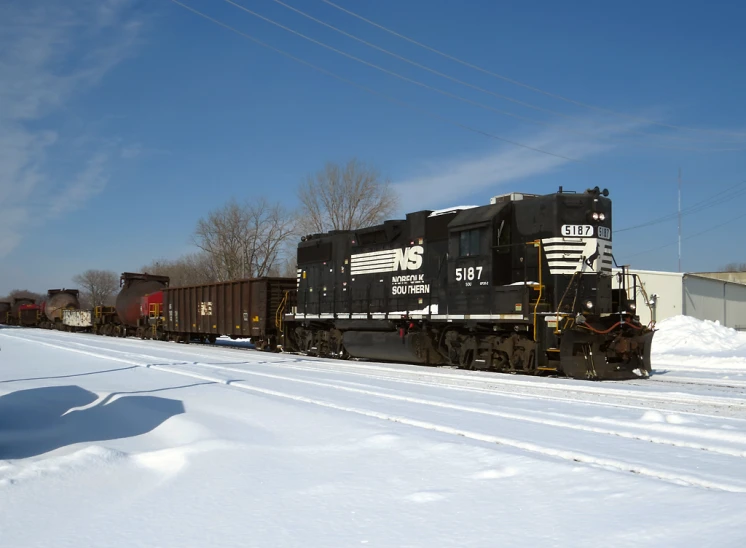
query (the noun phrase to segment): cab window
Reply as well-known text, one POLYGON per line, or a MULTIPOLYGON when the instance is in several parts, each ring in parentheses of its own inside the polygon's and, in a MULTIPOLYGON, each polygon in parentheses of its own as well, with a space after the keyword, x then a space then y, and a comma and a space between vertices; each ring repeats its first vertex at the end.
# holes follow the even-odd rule
POLYGON ((463 231, 460 233, 459 248, 459 256, 462 257, 475 256, 480 254, 480 229, 473 229, 471 230, 463 231))

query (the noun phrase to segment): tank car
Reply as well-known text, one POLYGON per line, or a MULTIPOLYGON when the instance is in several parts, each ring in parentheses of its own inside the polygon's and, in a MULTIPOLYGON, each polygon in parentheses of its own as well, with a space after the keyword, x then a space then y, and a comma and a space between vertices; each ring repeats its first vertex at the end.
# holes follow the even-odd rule
POLYGON ((126 335, 128 330, 136 332, 141 315, 141 297, 168 287, 170 280, 169 276, 161 276, 144 273, 136 273, 124 272, 120 278, 120 285, 121 289, 116 299, 115 306, 117 316, 121 325, 120 331, 122 335, 126 335))
POLYGON ((46 319, 43 323, 43 327, 50 328, 62 328, 63 310, 75 310, 80 309, 79 294, 79 290, 73 289, 49 289, 43 307, 43 312, 46 319))
POLYGON ((560 190, 546 195, 513 193, 492 198, 489 205, 411 212, 404 219, 390 220, 374 227, 304 236, 297 249, 298 270, 296 304, 284 312, 285 349, 325 356, 361 358, 528 374, 556 374, 582 379, 625 379, 650 376, 650 357, 653 329, 640 323, 636 313, 636 281, 624 271, 620 289, 612 290, 612 204, 607 191, 593 188, 579 194, 560 190))

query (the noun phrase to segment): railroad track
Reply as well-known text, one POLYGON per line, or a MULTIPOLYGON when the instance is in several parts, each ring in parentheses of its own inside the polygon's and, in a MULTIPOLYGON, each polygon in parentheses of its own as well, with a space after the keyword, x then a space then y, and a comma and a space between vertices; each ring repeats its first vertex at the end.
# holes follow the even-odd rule
MULTIPOLYGON (((726 379, 705 379, 693 377, 664 374, 656 375, 654 371, 653 376, 647 379, 616 381, 603 381, 604 385, 646 386, 650 384, 661 384, 667 386, 687 386, 709 387, 724 389, 746 398, 746 380, 742 381, 726 379)), ((438 371, 443 375, 448 375, 447 371, 459 372, 459 379, 471 374, 480 375, 487 375, 487 382, 498 382, 505 384, 509 381, 496 379, 496 377, 521 378, 521 376, 501 373, 471 371, 449 366, 439 366, 435 368, 402 364, 406 367, 417 367, 419 373, 425 371, 432 376, 438 371)), ((380 367, 382 364, 365 360, 339 360, 328 358, 308 356, 298 352, 284 352, 274 355, 287 356, 294 356, 305 361, 334 364, 343 364, 346 368, 360 363, 362 367, 380 367)), ((230 352, 239 352, 252 351, 267 354, 266 352, 247 347, 241 344, 223 340, 218 344, 191 342, 188 347, 205 347, 214 350, 218 349, 230 352)), ((558 381, 568 381, 572 383, 585 382, 559 376, 533 377, 527 376, 516 382, 522 383, 527 380, 554 379, 558 381)), ((141 339, 133 337, 108 337, 104 340, 110 341, 140 343, 141 339)), ((738 371, 726 370, 713 370, 712 373, 725 374, 738 374, 738 371)), ((694 368, 684 368, 677 366, 677 368, 686 371, 700 371, 694 368)), ((477 376, 470 376, 469 379, 480 383, 477 376)), ((158 343, 162 341, 147 341, 158 343)), ((401 371, 388 367, 387 369, 401 371)), ((186 352, 193 355, 191 350, 186 352)), ((583 391, 581 388, 574 391, 583 391)))
MULTIPOLYGON (((552 418, 550 413, 511 412, 484 405, 454 403, 432 395, 428 397, 402 394, 402 390, 388 391, 384 388, 350 383, 345 380, 288 376, 288 365, 294 372, 315 375, 340 375, 338 371, 305 366, 299 361, 284 363, 281 355, 271 355, 261 362, 214 363, 185 361, 128 350, 117 350, 84 343, 67 337, 64 341, 2 334, 7 336, 63 350, 193 378, 249 392, 298 402, 440 433, 477 443, 495 444, 541 457, 641 475, 673 483, 732 492, 746 492, 746 483, 733 479, 742 477, 739 471, 732 479, 717 474, 732 467, 746 469, 746 437, 737 432, 721 432, 679 427, 680 436, 672 436, 671 431, 654 434, 640 430, 642 425, 611 420, 601 425, 571 417, 552 418), (620 438, 629 456, 636 455, 639 445, 658 447, 663 458, 650 458, 648 448, 643 463, 637 458, 621 458, 613 451, 591 453, 565 447, 561 439, 553 444, 535 442, 529 430, 541 432, 548 428, 587 440, 595 437, 620 438), (668 462, 695 462, 703 454, 710 454, 721 466, 703 466, 696 471, 672 469, 668 462), (519 429, 521 436, 503 434, 509 429, 496 426, 523 424, 519 429), (670 451, 680 458, 683 451, 689 456, 685 459, 671 459, 670 451), (319 388, 329 393, 323 397, 315 395, 319 388), (463 422, 470 423, 469 427, 462 427, 463 422)), ((347 374, 364 383, 375 379, 358 371, 347 374)), ((396 382, 410 387, 412 379, 397 379, 379 375, 386 382, 396 382)), ((442 384, 415 382, 429 387, 442 388, 442 384)), ((478 390, 481 394, 503 395, 490 390, 478 390)), ((450 387, 456 390, 475 392, 472 388, 450 387)), ((175 353, 195 355, 181 348, 175 353)), ((586 447, 605 444, 582 443, 586 447)), ((169 353, 174 354, 173 346, 168 346, 169 353)))
MULTIPOLYGON (((252 365, 263 365, 316 373, 332 373, 357 376, 370 380, 400 382, 417 385, 502 395, 515 398, 528 397, 545 400, 645 410, 653 409, 675 413, 722 417, 726 413, 733 416, 746 418, 746 397, 717 396, 671 392, 649 392, 650 381, 605 381, 601 384, 569 379, 551 379, 459 370, 407 365, 391 365, 354 361, 346 361, 289 354, 278 354, 256 351, 262 360, 251 360, 252 365), (631 390, 625 387, 631 384, 647 390, 631 390)), ((237 355, 233 347, 205 345, 211 349, 209 354, 201 354, 187 346, 161 342, 152 349, 159 348, 174 354, 215 358, 215 351, 223 351, 232 357, 237 355)), ((118 346, 142 348, 143 342, 138 339, 105 338, 108 346, 118 346)), ((65 336, 65 344, 73 344, 81 348, 101 348, 95 345, 89 345, 78 340, 79 335, 65 336)), ((138 353, 132 355, 153 358, 150 354, 138 353)), ((88 341, 100 341, 99 337, 91 336, 88 341)), ((148 352, 155 341, 147 341, 148 352)), ((243 360, 235 363, 248 363, 243 360)), ((668 387, 674 383, 665 383, 668 387)), ((42 341, 46 339, 35 337, 42 341)))

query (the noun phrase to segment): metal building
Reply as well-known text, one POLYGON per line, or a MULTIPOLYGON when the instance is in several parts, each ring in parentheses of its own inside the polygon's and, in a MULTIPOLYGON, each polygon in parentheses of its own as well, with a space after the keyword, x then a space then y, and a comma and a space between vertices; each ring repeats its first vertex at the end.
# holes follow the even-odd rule
MULTIPOLYGON (((723 280, 698 274, 639 270, 630 270, 630 273, 637 274, 642 286, 637 288, 637 306, 641 322, 646 324, 653 320, 657 322, 676 315, 683 315, 720 322, 724 326, 746 330, 746 284, 723 280), (646 303, 645 296, 649 299, 646 303)), ((616 275, 614 285, 618 285, 616 275)))

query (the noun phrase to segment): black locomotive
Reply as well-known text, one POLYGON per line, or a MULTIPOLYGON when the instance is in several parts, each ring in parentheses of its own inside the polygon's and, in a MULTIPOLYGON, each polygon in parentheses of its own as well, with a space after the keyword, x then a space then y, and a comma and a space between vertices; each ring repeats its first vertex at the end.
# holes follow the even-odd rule
POLYGON ((574 378, 615 379, 650 376, 650 353, 653 331, 639 323, 636 311, 637 281, 624 270, 612 273, 612 206, 607 190, 591 189, 579 194, 560 190, 548 195, 509 194, 492 198, 490 205, 409 213, 405 219, 387 221, 380 225, 354 231, 335 231, 303 237, 297 251, 298 272, 296 301, 284 316, 285 349, 323 356, 348 357, 532 374, 563 374, 574 378), (620 283, 612 285, 612 276, 620 276, 620 283))

